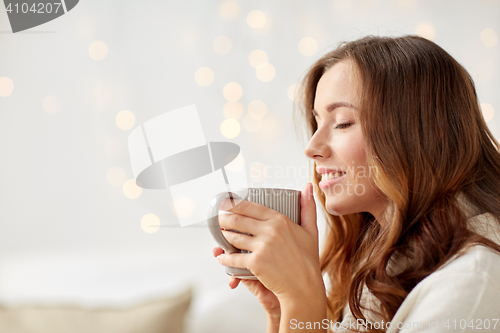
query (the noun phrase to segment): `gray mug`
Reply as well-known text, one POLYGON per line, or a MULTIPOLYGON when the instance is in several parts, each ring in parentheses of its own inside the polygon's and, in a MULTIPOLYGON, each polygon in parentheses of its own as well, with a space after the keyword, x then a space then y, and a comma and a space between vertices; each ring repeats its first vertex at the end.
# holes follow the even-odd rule
MULTIPOLYGON (((219 224, 218 215, 220 206, 225 199, 230 199, 245 200, 261 204, 267 207, 275 210, 285 215, 295 223, 300 225, 300 196, 301 192, 297 190, 272 188, 247 188, 243 189, 237 189, 217 194, 211 201, 207 219, 209 229, 216 242, 224 249, 226 253, 247 253, 251 251, 241 250, 231 245, 223 235, 219 224)), ((226 273, 231 276, 243 279, 257 279, 250 270, 246 269, 231 267, 226 267, 226 273)), ((230 231, 238 232, 235 229, 230 231)), ((234 201, 231 201, 234 206, 234 201)))

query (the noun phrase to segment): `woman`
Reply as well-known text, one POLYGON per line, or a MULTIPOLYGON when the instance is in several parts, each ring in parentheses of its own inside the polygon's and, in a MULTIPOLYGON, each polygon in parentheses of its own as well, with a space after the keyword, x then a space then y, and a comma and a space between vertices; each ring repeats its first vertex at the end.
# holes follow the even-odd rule
MULTIPOLYGON (((260 281, 243 281, 264 306, 268 319, 268 332, 323 332, 327 331, 414 332, 485 329, 500 330, 500 310, 495 309, 500 292, 500 159, 499 146, 487 127, 480 110, 473 82, 466 70, 441 48, 428 40, 414 35, 395 38, 368 37, 342 45, 317 61, 304 78, 303 110, 311 138, 304 152, 315 164, 313 179, 317 197, 328 223, 327 238, 319 259, 315 209, 311 183, 305 186, 302 193, 302 226, 295 225, 283 215, 257 204, 244 202, 230 210, 236 214, 220 216, 220 228, 240 230, 254 236, 223 231, 229 242, 252 253, 224 254, 221 248, 214 248, 214 254, 223 265, 250 269, 260 281), (326 294, 322 274, 330 286, 326 294)), ((241 280, 230 278, 229 285, 234 289, 241 280)))

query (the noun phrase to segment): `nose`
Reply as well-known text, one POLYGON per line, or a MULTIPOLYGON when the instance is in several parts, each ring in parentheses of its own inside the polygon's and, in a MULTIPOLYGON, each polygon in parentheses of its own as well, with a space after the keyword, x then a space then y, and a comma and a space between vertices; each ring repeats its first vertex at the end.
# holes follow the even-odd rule
POLYGON ((314 134, 310 140, 304 151, 305 155, 309 158, 315 160, 328 159, 331 155, 331 150, 328 144, 329 138, 328 132, 326 130, 318 129, 314 134))

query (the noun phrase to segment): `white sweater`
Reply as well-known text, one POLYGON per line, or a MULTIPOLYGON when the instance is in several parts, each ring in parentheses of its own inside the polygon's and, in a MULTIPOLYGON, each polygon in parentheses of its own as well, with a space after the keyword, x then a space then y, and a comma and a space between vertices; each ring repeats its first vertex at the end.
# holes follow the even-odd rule
MULTIPOLYGON (((369 312, 364 314, 369 320, 374 322, 376 328, 382 328, 391 333, 398 332, 402 333, 473 332, 500 332, 500 254, 489 248, 480 245, 476 245, 457 255, 439 269, 418 283, 405 299, 396 313, 389 325, 371 317, 369 312)), ((500 245, 500 231, 497 220, 489 213, 469 217, 470 225, 475 231, 500 245)), ((356 323, 347 305, 345 315, 340 327, 334 327, 333 331, 338 333, 351 332, 350 328, 361 329, 356 323)), ((377 304, 376 299, 371 294, 367 293, 365 304, 377 304)))

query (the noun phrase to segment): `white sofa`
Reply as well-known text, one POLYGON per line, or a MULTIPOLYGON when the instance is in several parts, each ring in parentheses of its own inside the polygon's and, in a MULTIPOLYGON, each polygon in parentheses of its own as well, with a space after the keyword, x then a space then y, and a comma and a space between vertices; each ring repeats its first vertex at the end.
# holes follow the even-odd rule
POLYGON ((0 255, 0 331, 14 333, 68 333, 73 332, 140 333, 165 333, 252 332, 265 332, 265 315, 259 303, 243 285, 232 291, 228 286, 224 268, 211 256, 209 251, 185 253, 178 257, 164 257, 159 253, 120 253, 74 252, 0 255))

